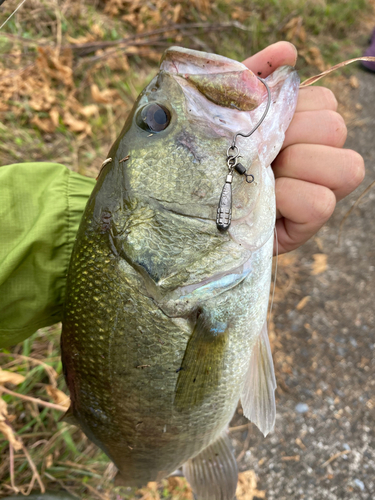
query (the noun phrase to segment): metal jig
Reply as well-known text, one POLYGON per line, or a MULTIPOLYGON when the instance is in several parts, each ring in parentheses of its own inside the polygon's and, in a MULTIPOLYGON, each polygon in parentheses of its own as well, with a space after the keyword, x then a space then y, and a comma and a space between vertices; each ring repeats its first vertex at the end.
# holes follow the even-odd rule
POLYGON ((241 132, 237 132, 234 136, 231 144, 227 150, 227 165, 229 171, 224 184, 218 205, 216 221, 217 227, 220 231, 225 231, 229 229, 231 223, 232 211, 232 187, 233 171, 236 170, 241 175, 245 175, 246 179, 246 182, 251 183, 255 180, 253 174, 247 174, 246 168, 237 160, 241 157, 239 149, 236 145, 237 136, 241 136, 246 138, 251 136, 260 126, 266 117, 270 107, 271 101, 271 93, 268 85, 265 80, 264 80, 258 76, 257 78, 263 83, 267 90, 268 98, 265 110, 260 120, 249 133, 245 134, 241 132))

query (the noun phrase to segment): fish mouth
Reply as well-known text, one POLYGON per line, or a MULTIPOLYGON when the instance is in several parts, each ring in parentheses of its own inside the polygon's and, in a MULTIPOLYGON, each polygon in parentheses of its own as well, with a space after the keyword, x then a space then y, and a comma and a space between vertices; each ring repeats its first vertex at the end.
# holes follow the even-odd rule
POLYGON ((229 59, 223 56, 177 47, 171 47, 164 52, 161 63, 160 69, 174 76, 183 88, 185 86, 183 80, 194 87, 210 101, 217 105, 242 111, 250 111, 256 108, 263 102, 265 95, 265 88, 256 75, 242 63, 229 59))
POLYGON ((162 57, 161 62, 160 69, 170 73, 181 74, 187 73, 188 74, 210 74, 222 72, 244 71, 249 69, 243 64, 220 55, 198 51, 177 46, 172 46, 165 51, 162 57))
POLYGON ((215 213, 215 208, 210 205, 199 205, 195 203, 180 204, 166 200, 150 196, 150 198, 156 202, 160 209, 164 210, 178 216, 195 220, 200 220, 205 223, 210 222, 216 222, 215 213))

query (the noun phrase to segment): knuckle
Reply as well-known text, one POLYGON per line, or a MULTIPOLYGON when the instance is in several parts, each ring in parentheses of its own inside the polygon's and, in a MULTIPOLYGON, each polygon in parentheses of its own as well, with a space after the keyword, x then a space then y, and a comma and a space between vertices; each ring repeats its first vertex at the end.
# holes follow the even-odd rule
POLYGON ((336 204, 336 198, 333 192, 328 188, 319 185, 319 189, 314 198, 313 213, 315 220, 322 222, 322 223, 328 220, 332 214, 335 208, 336 204))
POLYGON ((328 119, 330 131, 330 141, 331 145, 338 147, 343 146, 346 140, 347 136, 347 128, 344 120, 342 116, 338 113, 334 111, 328 111, 329 115, 329 121, 328 119))

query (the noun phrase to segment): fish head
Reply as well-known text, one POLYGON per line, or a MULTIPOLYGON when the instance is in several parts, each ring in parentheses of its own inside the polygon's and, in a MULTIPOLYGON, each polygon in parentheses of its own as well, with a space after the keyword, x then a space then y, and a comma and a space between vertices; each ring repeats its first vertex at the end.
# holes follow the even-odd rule
MULTIPOLYGON (((222 56, 172 46, 164 53, 158 74, 143 91, 137 100, 119 137, 107 155, 115 160, 105 170, 122 170, 126 181, 126 189, 129 197, 138 199, 146 197, 158 201, 166 208, 188 216, 199 217, 215 221, 218 202, 228 169, 227 152, 235 134, 240 131, 249 132, 264 110, 267 100, 267 90, 252 71, 242 64, 222 56), (118 164, 129 155, 128 161, 118 164)), ((234 194, 233 220, 241 218, 251 210, 261 187, 258 160, 259 149, 264 148, 264 139, 259 137, 262 130, 272 125, 279 116, 274 116, 272 106, 261 130, 250 139, 239 138, 240 153, 244 157, 239 160, 255 178, 255 183, 251 186, 245 182, 245 178, 236 176, 233 184, 234 194)), ((271 144, 274 150, 280 145, 271 144)))
MULTIPOLYGON (((258 123, 267 105, 268 97, 266 87, 255 74, 243 64, 221 56, 172 46, 164 53, 159 72, 139 96, 119 137, 107 156, 113 159, 101 172, 93 196, 97 209, 112 214, 117 238, 116 243, 132 262, 139 261, 142 246, 149 234, 160 237, 156 254, 145 256, 141 264, 159 285, 173 272, 172 265, 163 258, 162 240, 169 240, 165 247, 177 244, 171 239, 180 239, 183 243, 200 241, 195 259, 203 259, 210 245, 229 245, 227 264, 231 269, 248 259, 250 253, 272 237, 275 221, 275 199, 273 174, 269 166, 281 147, 286 129, 293 116, 298 92, 298 76, 292 67, 279 68, 267 80, 271 95, 270 109, 263 123, 250 138, 238 137, 236 144, 241 155, 241 163, 255 179, 250 185, 244 177, 234 172, 232 185, 233 193, 232 223, 228 232, 220 233, 216 226, 216 217, 219 200, 228 173, 227 152, 237 132, 242 131, 246 134, 258 123), (159 269, 153 273, 150 266, 159 269)), ((182 249, 178 254, 181 258, 181 265, 186 266, 190 261, 182 249)), ((213 263, 207 270, 208 274, 213 272, 213 263)), ((195 274, 189 281, 201 279, 195 274)))

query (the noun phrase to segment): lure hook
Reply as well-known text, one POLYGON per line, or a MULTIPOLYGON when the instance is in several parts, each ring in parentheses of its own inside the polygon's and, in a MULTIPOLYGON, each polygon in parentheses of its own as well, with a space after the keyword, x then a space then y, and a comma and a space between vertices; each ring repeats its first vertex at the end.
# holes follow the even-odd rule
POLYGON ((233 170, 236 170, 240 175, 244 175, 247 183, 251 184, 254 180, 254 176, 251 174, 247 174, 246 168, 237 161, 241 157, 239 149, 236 144, 237 137, 241 136, 246 138, 251 136, 260 126, 263 122, 267 115, 271 104, 271 93, 268 85, 265 80, 264 80, 258 76, 256 77, 265 85, 267 92, 267 104, 262 116, 258 122, 249 133, 245 134, 241 132, 236 133, 233 138, 232 143, 227 150, 227 164, 229 171, 224 184, 218 205, 216 221, 217 227, 220 231, 225 231, 229 229, 231 223, 232 211, 232 186, 233 170))

